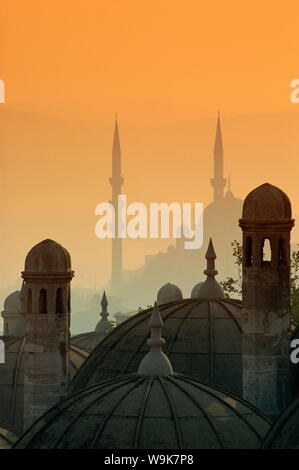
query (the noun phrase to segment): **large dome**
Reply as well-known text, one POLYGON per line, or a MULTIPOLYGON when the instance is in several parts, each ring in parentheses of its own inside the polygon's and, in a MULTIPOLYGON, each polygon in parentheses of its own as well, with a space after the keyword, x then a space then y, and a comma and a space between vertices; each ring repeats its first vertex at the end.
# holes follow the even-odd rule
POLYGON ((299 416, 299 396, 281 415, 272 427, 266 437, 264 442, 263 447, 267 449, 299 449, 299 434, 298 430, 299 416))
POLYGON ((15 431, 11 429, 0 425, 0 450, 6 449, 10 449, 13 445, 18 439, 18 436, 15 431))
POLYGON ((71 271, 71 260, 69 252, 63 247, 59 244, 52 240, 48 239, 39 243, 32 248, 27 255, 25 261, 25 272, 32 273, 52 273, 67 272, 71 271))
MULTIPOLYGON (((21 433, 23 425, 23 410, 24 388, 24 352, 26 341, 26 337, 15 338, 8 336, 2 336, 0 339, 4 341, 5 345, 5 363, 0 365, 0 423, 12 427, 21 433)), ((72 377, 86 359, 89 353, 80 348, 75 345, 71 345, 70 352, 70 377, 72 377)))
MULTIPOLYGON (((102 341, 105 336, 106 335, 101 332, 101 333, 94 332, 96 331, 92 331, 90 332, 80 333, 73 336, 71 338, 72 345, 76 345, 80 348, 84 348, 90 352, 102 341)), ((107 333, 108 335, 108 330, 107 333)))
POLYGON ((290 220, 292 216, 291 204, 287 195, 280 189, 268 183, 265 183, 252 191, 248 194, 244 202, 243 207, 242 219, 246 221, 255 220, 290 220))
MULTIPOLYGON (((199 379, 203 379, 221 386, 237 394, 242 395, 242 357, 241 302, 229 299, 209 301, 197 299, 186 299, 160 306, 159 310, 164 324, 163 335, 166 340, 166 346, 165 351, 169 358, 175 371, 199 379)), ((148 349, 146 343, 148 336, 148 322, 152 312, 151 308, 135 315, 118 326, 100 342, 77 373, 71 385, 71 390, 75 391, 114 376, 123 374, 134 373, 148 349)))
POLYGON ((16 444, 15 448, 20 449, 28 448, 43 449, 63 448, 72 449, 160 449, 202 449, 241 448, 251 449, 260 447, 262 440, 270 425, 266 418, 257 410, 249 404, 217 387, 212 387, 206 383, 201 383, 184 376, 174 375, 162 376, 148 376, 132 374, 103 382, 69 396, 48 412, 31 427, 16 444))

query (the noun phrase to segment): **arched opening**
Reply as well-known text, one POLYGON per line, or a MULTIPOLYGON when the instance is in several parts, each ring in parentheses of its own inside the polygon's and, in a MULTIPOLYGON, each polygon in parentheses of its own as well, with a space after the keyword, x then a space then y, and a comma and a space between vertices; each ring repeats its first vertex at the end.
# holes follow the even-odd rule
POLYGON ((58 288, 56 292, 56 313, 64 313, 63 300, 63 295, 62 288, 58 288))
POLYGON ((285 244, 285 240, 284 239, 280 239, 279 242, 279 252, 278 256, 279 264, 285 264, 286 262, 285 244))
POLYGON ((46 289, 42 289, 40 290, 39 301, 39 312, 45 314, 43 313, 47 313, 47 293, 46 289))
POLYGON ((252 238, 251 237, 247 237, 246 239, 245 248, 245 265, 248 267, 252 266, 253 262, 252 242, 252 238))
POLYGON ((28 313, 32 313, 32 290, 30 287, 27 292, 27 311, 28 313))
POLYGON ((271 262, 272 255, 271 252, 271 246, 270 241, 268 238, 264 238, 262 241, 262 263, 265 264, 270 264, 271 262))

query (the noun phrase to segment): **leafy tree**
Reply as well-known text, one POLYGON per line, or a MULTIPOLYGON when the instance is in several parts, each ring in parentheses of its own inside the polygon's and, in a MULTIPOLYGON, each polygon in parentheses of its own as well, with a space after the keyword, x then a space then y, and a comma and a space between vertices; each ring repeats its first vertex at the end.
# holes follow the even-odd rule
POLYGON ((242 258, 243 254, 242 245, 238 241, 234 240, 231 244, 232 250, 232 254, 234 259, 234 263, 237 267, 237 278, 235 279, 231 277, 227 277, 224 281, 220 282, 226 296, 229 297, 232 295, 236 295, 238 297, 242 297, 242 258))
MULTIPOLYGON (((237 275, 235 279, 231 277, 227 277, 224 281, 220 282, 226 296, 229 297, 233 295, 240 297, 242 296, 242 260, 243 252, 242 245, 238 241, 234 240, 231 244, 232 248, 232 254, 234 259, 234 263, 237 267, 237 275)), ((291 251, 291 275, 290 279, 291 297, 291 314, 292 318, 295 322, 299 322, 299 249, 291 251)))

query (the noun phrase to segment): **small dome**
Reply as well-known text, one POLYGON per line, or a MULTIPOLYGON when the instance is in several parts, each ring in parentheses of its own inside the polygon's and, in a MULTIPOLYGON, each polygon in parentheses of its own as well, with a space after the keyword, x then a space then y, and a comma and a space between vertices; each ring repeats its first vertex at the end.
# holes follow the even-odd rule
POLYGON ((280 189, 268 183, 265 183, 252 191, 248 194, 244 202, 243 207, 242 219, 246 220, 270 220, 285 219, 290 220, 292 217, 291 203, 287 195, 280 189))
POLYGON ((262 448, 269 449, 299 449, 299 435, 298 431, 299 413, 299 397, 287 408, 286 408, 272 427, 266 437, 262 448))
POLYGON ((67 397, 43 416, 24 434, 15 447, 19 449, 30 448, 43 449, 47 448, 74 449, 186 449, 259 448, 264 437, 270 426, 268 421, 255 407, 221 389, 180 375, 152 376, 131 374, 103 382, 67 397))
POLYGON ((39 243, 32 248, 29 252, 26 257, 25 264, 25 272, 33 273, 37 273, 41 272, 43 273, 54 272, 56 273, 61 272, 67 272, 71 271, 71 259, 70 255, 66 249, 59 244, 52 240, 48 239, 39 243))
POLYGON ((199 296, 199 291, 202 286, 203 286, 204 282, 199 282, 201 283, 196 284, 193 288, 191 292, 191 298, 198 298, 199 296))
POLYGON ((0 425, 0 450, 6 449, 10 449, 18 439, 18 436, 15 431, 11 429, 0 425))
POLYGON ((157 301, 158 305, 166 304, 167 303, 176 301, 181 300, 183 299, 183 295, 181 290, 176 285, 169 283, 166 284, 160 288, 157 294, 157 301))
POLYGON ((7 296, 4 302, 4 314, 8 314, 10 313, 14 314, 19 313, 20 309, 20 291, 16 291, 7 296))

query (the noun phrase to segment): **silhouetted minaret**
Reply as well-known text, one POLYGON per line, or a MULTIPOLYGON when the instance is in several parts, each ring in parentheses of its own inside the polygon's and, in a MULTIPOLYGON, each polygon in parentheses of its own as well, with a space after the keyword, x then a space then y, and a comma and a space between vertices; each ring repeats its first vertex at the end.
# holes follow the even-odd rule
POLYGON ((115 231, 116 237, 112 239, 112 289, 114 293, 119 289, 122 283, 122 276, 123 272, 122 261, 122 239, 117 237, 118 231, 118 197, 121 193, 121 189, 124 180, 121 174, 121 152, 117 116, 116 114, 112 155, 112 176, 110 179, 110 183, 112 187, 112 203, 115 209, 115 231))
POLYGON ((224 188, 226 185, 226 180, 223 176, 223 148, 221 127, 220 118, 220 114, 218 111, 218 118, 216 134, 214 146, 214 177, 211 181, 211 184, 214 190, 214 201, 218 201, 223 198, 224 188))

